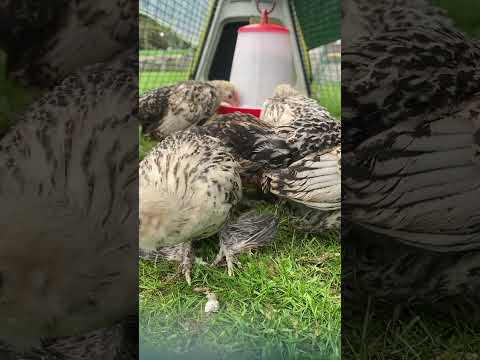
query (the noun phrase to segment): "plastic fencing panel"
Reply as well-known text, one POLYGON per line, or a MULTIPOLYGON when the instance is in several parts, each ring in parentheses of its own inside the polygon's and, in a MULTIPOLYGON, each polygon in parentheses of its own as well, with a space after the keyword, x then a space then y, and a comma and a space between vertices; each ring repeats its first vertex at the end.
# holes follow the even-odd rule
POLYGON ((291 2, 293 13, 296 23, 296 29, 301 41, 306 48, 303 55, 308 57, 305 62, 310 64, 310 68, 307 75, 311 96, 317 99, 321 105, 325 106, 335 117, 340 118, 341 114, 341 6, 341 0, 325 0, 321 1, 299 0, 292 0, 291 2))
POLYGON ((196 50, 199 46, 207 27, 210 14, 215 1, 211 0, 140 0, 139 37, 140 51, 139 55, 140 65, 140 93, 150 89, 173 84, 187 79, 189 75, 189 70, 195 55, 196 50))

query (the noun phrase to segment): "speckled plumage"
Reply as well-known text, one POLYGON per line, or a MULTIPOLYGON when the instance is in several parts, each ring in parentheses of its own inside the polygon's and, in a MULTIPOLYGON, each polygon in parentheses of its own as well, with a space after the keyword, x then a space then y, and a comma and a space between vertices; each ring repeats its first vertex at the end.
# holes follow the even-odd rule
POLYGON ((260 119, 265 123, 274 128, 278 128, 291 126, 298 118, 317 119, 316 123, 325 122, 335 122, 335 119, 330 115, 326 109, 319 105, 317 101, 301 94, 287 84, 281 84, 275 89, 272 97, 265 100, 262 109, 260 119))
POLYGON ((242 113, 232 113, 219 116, 215 121, 201 129, 203 131, 222 140, 223 143, 230 148, 232 152, 242 165, 242 172, 254 172, 263 166, 277 167, 290 163, 294 150, 282 137, 278 136, 274 129, 264 124, 259 122, 257 118, 251 115, 242 113))
POLYGON ((137 207, 137 148, 132 140, 136 127, 134 112, 137 99, 137 53, 133 52, 106 64, 94 65, 69 76, 59 85, 32 104, 0 141, 0 216, 0 274, 2 281, 0 316, 3 320, 0 329, 0 338, 8 343, 26 347, 37 344, 43 338, 72 335, 111 325, 129 314, 136 314, 137 274, 135 268, 137 207))
POLYGON ((422 27, 400 28, 357 43, 342 54, 342 90, 342 120, 345 128, 343 150, 353 149, 358 143, 402 121, 417 119, 419 123, 435 118, 443 113, 447 113, 461 101, 467 99, 473 94, 480 91, 480 45, 459 32, 448 28, 433 29, 422 27))
POLYGON ((215 122, 205 127, 205 131, 214 136, 219 138, 232 149, 233 153, 243 160, 248 160, 253 168, 264 166, 271 168, 285 167, 309 154, 333 148, 340 145, 341 139, 341 124, 336 121, 325 121, 301 115, 291 122, 280 126, 272 126, 248 114, 234 113, 218 117, 215 122))
POLYGON ((342 115, 345 122, 342 193, 345 254, 343 258, 344 268, 353 275, 343 293, 351 304, 365 294, 389 303, 415 306, 415 311, 421 308, 455 313, 456 318, 463 310, 468 319, 478 318, 480 283, 478 264, 480 260, 479 191, 478 135, 480 98, 480 49, 478 42, 448 26, 438 24, 428 27, 424 26, 397 28, 358 41, 343 53, 342 72, 342 115))
POLYGON ((480 198, 480 165, 472 159, 472 134, 474 130, 473 119, 480 120, 480 92, 470 100, 461 102, 454 108, 449 109, 448 114, 440 115, 420 123, 415 119, 405 121, 365 141, 349 154, 345 162, 346 170, 344 180, 344 202, 349 210, 346 216, 357 224, 376 232, 404 241, 412 245, 429 248, 438 251, 454 251, 480 248, 480 209, 477 202, 471 200, 480 198))
POLYGON ((453 21, 447 15, 446 11, 433 5, 427 0, 342 0, 342 49, 346 50, 357 41, 363 39, 398 28, 410 28, 418 26, 422 26, 433 28, 441 26, 454 27, 453 21))
POLYGON ((319 211, 313 207, 309 207, 298 202, 290 201, 286 201, 283 205, 288 215, 289 221, 294 228, 306 233, 316 234, 323 233, 330 230, 338 231, 341 221, 341 209, 330 211, 319 211))
POLYGON ((355 45, 355 51, 345 53, 344 73, 350 80, 342 85, 342 102, 346 109, 344 119, 346 131, 345 144, 349 153, 346 158, 345 201, 351 210, 348 216, 354 221, 373 227, 378 231, 423 246, 448 249, 461 248, 475 239, 474 227, 464 233, 475 220, 475 208, 467 209, 467 203, 458 199, 471 199, 475 192, 475 179, 478 175, 478 132, 480 108, 480 46, 455 30, 444 28, 416 28, 395 30, 355 45), (466 206, 454 211, 449 210, 455 198, 466 206), (445 185, 451 182, 456 183, 452 188, 445 185), (384 216, 376 216, 380 210, 384 216), (433 224, 444 224, 444 228, 433 224))
POLYGON ((163 246, 169 246, 209 237, 218 232, 229 218, 232 210, 240 200, 242 193, 239 165, 219 139, 198 132, 195 129, 177 132, 166 138, 150 151, 140 164, 140 248, 147 250, 156 250, 163 246))
POLYGON ((276 234, 278 223, 274 215, 265 213, 261 214, 255 210, 251 210, 241 214, 237 217, 229 222, 219 233, 220 243, 219 253, 214 261, 214 265, 217 265, 225 259, 226 261, 229 275, 233 276, 233 264, 237 261, 235 257, 242 252, 249 251, 265 246, 271 243, 276 234))
POLYGON ((138 37, 138 2, 130 0, 89 0, 85 1, 63 0, 55 0, 47 2, 23 0, 14 0, 0 3, 0 46, 8 53, 7 74, 26 86, 33 86, 48 88, 62 80, 66 75, 84 66, 106 61, 130 46, 134 47, 138 37))
POLYGON ((341 193, 340 184, 341 180, 340 159, 340 146, 333 149, 321 152, 317 152, 306 156, 285 168, 265 171, 264 176, 264 188, 277 196, 288 199, 314 209, 325 211, 339 210, 341 193))
POLYGON ((141 96, 139 102, 139 121, 142 127, 143 133, 157 140, 161 140, 170 134, 176 131, 186 129, 194 125, 202 125, 214 115, 222 101, 226 101, 234 102, 237 96, 233 87, 230 83, 221 81, 210 81, 212 82, 190 80, 177 84, 148 91, 141 96))
POLYGON ((339 226, 340 196, 340 162, 341 124, 333 119, 326 110, 320 107, 314 100, 298 95, 295 90, 288 86, 283 85, 276 89, 276 96, 266 102, 267 116, 262 121, 243 114, 231 114, 219 118, 217 124, 209 125, 208 130, 223 140, 241 160, 241 164, 249 171, 260 172, 264 190, 320 211, 333 211, 337 213, 328 220, 320 223, 329 224, 334 220, 336 226, 339 226), (295 103, 295 115, 293 115, 290 100, 293 96, 295 103))

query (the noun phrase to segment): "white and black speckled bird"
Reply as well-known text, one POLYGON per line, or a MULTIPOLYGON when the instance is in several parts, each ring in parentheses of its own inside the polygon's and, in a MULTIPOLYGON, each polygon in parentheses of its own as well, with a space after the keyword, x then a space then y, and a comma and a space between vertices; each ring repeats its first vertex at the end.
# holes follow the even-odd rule
MULTIPOLYGON (((220 138, 245 165, 244 170, 249 166, 255 170, 264 165, 273 168, 285 167, 310 154, 320 151, 328 150, 340 145, 341 135, 341 124, 333 119, 325 109, 321 108, 314 116, 303 116, 300 108, 296 117, 284 116, 281 125, 275 125, 276 119, 272 116, 268 122, 260 120, 250 114, 235 113, 219 116, 215 121, 205 126, 206 131, 213 136, 220 138), (317 115, 325 113, 325 117, 321 118, 317 115)), ((282 103, 278 102, 274 105, 279 109, 282 103)), ((282 117, 283 112, 279 113, 274 111, 282 117)))
POLYGON ((480 208, 474 199, 480 198, 479 178, 480 174, 480 165, 478 158, 472 158, 472 145, 478 150, 479 136, 471 137, 475 130, 475 122, 480 122, 480 93, 449 108, 447 114, 439 114, 435 117, 429 116, 422 123, 416 119, 406 120, 364 141, 351 152, 345 162, 347 169, 343 181, 344 201, 348 210, 347 217, 356 224, 369 230, 416 246, 438 251, 461 251, 480 248, 480 208))
MULTIPOLYGON (((342 103, 345 125, 344 150, 354 149, 359 143, 405 120, 414 121, 421 124, 440 117, 448 117, 462 101, 469 102, 480 89, 480 44, 462 33, 449 28, 434 28, 419 27, 408 29, 398 29, 358 43, 343 55, 342 73, 348 81, 342 82, 342 103)), ((472 118, 474 128, 472 135, 476 134, 479 124, 473 113, 472 118)), ((474 156, 476 142, 472 141, 474 156)))
POLYGON ((410 28, 418 26, 422 26, 433 28, 441 26, 453 28, 454 24, 452 20, 447 15, 446 11, 434 5, 429 0, 379 0, 374 2, 367 0, 344 0, 342 3, 342 49, 346 50, 359 39, 366 38, 399 28, 410 28))
POLYGON ((237 112, 219 116, 212 122, 201 129, 212 136, 220 139, 231 151, 241 165, 241 173, 250 176, 255 175, 257 170, 263 167, 268 166, 274 167, 285 166, 292 162, 292 158, 294 150, 284 138, 278 135, 274 129, 266 124, 259 122, 257 118, 252 115, 237 112))
POLYGON ((273 96, 265 100, 262 109, 260 117, 261 121, 273 128, 278 129, 289 126, 295 121, 300 118, 317 119, 317 123, 324 122, 335 122, 335 120, 324 107, 320 106, 317 101, 301 94, 289 84, 279 84, 274 90, 273 96))
POLYGON ((0 5, 0 45, 8 55, 7 75, 28 87, 48 88, 62 80, 66 75, 85 66, 110 60, 113 56, 135 44, 138 39, 138 2, 130 0, 88 0, 84 1, 66 0, 56 0, 45 2, 26 0, 2 1, 0 5))
POLYGON ((142 128, 142 132, 156 140, 161 140, 168 135, 176 131, 186 129, 194 125, 202 125, 210 119, 216 112, 221 104, 224 103, 234 106, 239 106, 239 97, 234 85, 229 82, 217 80, 211 81, 195 81, 191 80, 177 84, 148 91, 141 96, 139 102, 139 121, 142 128))
MULTIPOLYGON (((284 121, 281 126, 273 127, 262 121, 255 121, 248 116, 241 114, 232 114, 218 119, 218 123, 207 126, 208 131, 220 138, 231 148, 233 153, 239 158, 247 177, 258 172, 264 190, 276 195, 321 211, 340 211, 340 122, 325 120, 314 117, 302 117, 300 112, 299 117, 293 118, 291 122, 284 121)), ((339 214, 332 215, 338 225, 339 214)), ((282 103, 278 102, 279 108, 282 103)))
POLYGON ((390 302, 413 303, 432 306, 455 297, 478 307, 480 286, 477 264, 480 259, 480 212, 477 200, 480 194, 479 180, 480 68, 480 48, 477 42, 457 31, 446 27, 419 27, 392 30, 358 42, 343 54, 342 73, 349 80, 342 83, 343 122, 345 121, 342 192, 343 216, 349 230, 349 249, 356 254, 346 258, 356 277, 361 280, 362 291, 390 302))
MULTIPOLYGON (((154 251, 163 246, 170 246, 210 237, 218 232, 228 220, 234 207, 238 204, 242 195, 242 189, 239 171, 239 165, 220 140, 193 129, 174 133, 155 146, 140 163, 140 186, 139 191, 140 199, 140 248, 149 251, 154 251)), ((185 245, 184 264, 190 261, 190 247, 185 245)), ((184 265, 186 279, 189 281, 190 265, 184 265)))
POLYGON ((68 76, 64 81, 32 104, 0 141, 0 240, 0 340, 21 347, 37 346, 43 338, 76 335, 113 324, 128 315, 137 315, 137 273, 136 269, 137 237, 138 150, 132 135, 136 133, 137 125, 134 115, 138 82, 138 54, 134 51, 107 64, 94 65, 68 76))
POLYGON ((310 154, 284 168, 270 170, 264 173, 269 191, 278 196, 288 198, 293 201, 300 203, 319 210, 323 210, 327 211, 339 208, 339 203, 340 189, 337 184, 340 180, 341 168, 341 156, 340 145, 335 148, 310 154))
POLYGON ((278 223, 274 215, 266 213, 259 214, 256 210, 251 210, 243 213, 228 223, 219 233, 220 243, 220 248, 216 258, 212 265, 218 265, 225 259, 229 275, 232 276, 234 263, 237 262, 236 256, 243 252, 249 251, 266 246, 272 242, 276 234, 278 223))
POLYGON ((344 152, 352 149, 360 142, 406 119, 416 119, 420 123, 436 117, 442 113, 447 113, 458 104, 480 90, 480 44, 468 38, 463 34, 450 28, 437 28, 415 27, 398 29, 358 42, 342 54, 342 75, 346 80, 342 82, 342 119, 345 129, 343 147, 344 152))

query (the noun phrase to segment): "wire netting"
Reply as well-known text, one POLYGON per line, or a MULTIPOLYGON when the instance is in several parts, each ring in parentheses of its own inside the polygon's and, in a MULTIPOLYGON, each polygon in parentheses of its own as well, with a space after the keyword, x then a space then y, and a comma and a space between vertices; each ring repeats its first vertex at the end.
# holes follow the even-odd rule
POLYGON ((185 80, 189 77, 189 70, 203 35, 207 29, 210 14, 214 1, 210 0, 140 0, 139 32, 140 64, 140 93, 150 89, 172 84, 185 80))
POLYGON ((302 53, 307 69, 307 79, 310 88, 311 96, 315 98, 332 113, 335 117, 339 118, 341 113, 341 0, 325 0, 321 1, 299 0, 292 0, 291 5, 294 16, 298 36, 303 49, 302 53))
MULTIPOLYGON (((140 0, 140 93, 149 89, 171 84, 188 79, 192 74, 192 70, 197 62, 203 40, 209 28, 214 9, 216 5, 217 0, 140 0)), ((340 92, 341 70, 341 51, 340 0, 311 1, 307 0, 290 0, 289 2, 294 18, 299 41, 302 45, 302 51, 311 95, 332 112, 336 117, 340 117, 341 107, 340 92)))

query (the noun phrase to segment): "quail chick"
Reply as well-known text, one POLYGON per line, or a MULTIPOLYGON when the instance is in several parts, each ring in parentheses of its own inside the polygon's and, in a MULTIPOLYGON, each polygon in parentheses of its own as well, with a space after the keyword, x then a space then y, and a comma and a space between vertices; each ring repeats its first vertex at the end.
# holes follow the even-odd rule
MULTIPOLYGON (((140 164, 140 248, 150 251, 155 251, 161 247, 177 245, 209 237, 220 231, 231 216, 233 210, 242 197, 242 190, 238 164, 229 151, 219 139, 198 132, 193 129, 177 132, 166 138, 147 154, 140 164)), ((185 250, 182 255, 186 279, 190 282, 190 271, 192 259, 189 245, 183 245, 185 250)), ((168 248, 174 252, 169 255, 176 257, 178 248, 168 248)))
POLYGON ((194 125, 203 125, 215 114, 221 103, 226 103, 233 106, 238 106, 238 94, 233 84, 229 82, 217 80, 211 81, 196 81, 190 80, 173 85, 151 90, 145 93, 140 97, 139 104, 139 121, 142 127, 142 132, 148 136, 155 140, 161 140, 170 134, 176 131, 186 129, 194 125))

